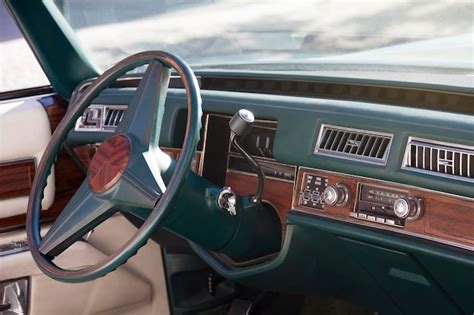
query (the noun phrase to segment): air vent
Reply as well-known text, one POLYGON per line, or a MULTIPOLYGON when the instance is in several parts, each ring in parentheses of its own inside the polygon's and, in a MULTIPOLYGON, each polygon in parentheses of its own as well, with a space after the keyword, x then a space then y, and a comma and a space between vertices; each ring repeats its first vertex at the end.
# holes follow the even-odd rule
POLYGON ((384 165, 386 164, 393 136, 389 134, 370 131, 327 125, 322 125, 319 135, 316 147, 314 151, 315 154, 327 155, 350 160, 355 160, 363 162, 384 165))
POLYGON ((402 168, 407 170, 419 172, 437 176, 472 182, 474 182, 474 146, 467 146, 456 144, 416 138, 410 137, 405 152, 402 168))
POLYGON ((125 112, 125 108, 105 107, 105 116, 103 126, 104 129, 108 129, 115 130, 115 129, 121 121, 123 116, 125 112))
POLYGON ((81 117, 76 121, 75 131, 86 132, 114 132, 116 128, 122 119, 125 112, 128 106, 122 105, 108 105, 92 104, 86 109, 81 117))

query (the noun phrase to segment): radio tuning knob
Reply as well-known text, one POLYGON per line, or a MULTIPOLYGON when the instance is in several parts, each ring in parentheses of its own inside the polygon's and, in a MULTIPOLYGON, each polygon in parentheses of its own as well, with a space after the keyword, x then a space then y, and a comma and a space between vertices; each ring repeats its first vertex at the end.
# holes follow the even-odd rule
POLYGON ((414 220, 418 219, 422 214, 423 210, 422 199, 418 197, 405 197, 396 199, 393 206, 394 212, 397 217, 401 219, 414 220))
POLYGON ((347 205, 349 201, 351 193, 349 187, 344 184, 338 183, 335 185, 331 185, 325 188, 322 194, 322 198, 321 198, 324 203, 332 206, 343 207, 347 205))

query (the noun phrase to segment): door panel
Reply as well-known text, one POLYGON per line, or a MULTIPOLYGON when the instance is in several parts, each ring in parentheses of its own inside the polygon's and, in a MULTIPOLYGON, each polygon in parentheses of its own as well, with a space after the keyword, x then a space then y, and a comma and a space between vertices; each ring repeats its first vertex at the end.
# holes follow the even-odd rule
MULTIPOLYGON (((48 116, 41 103, 35 97, 0 102, 0 184, 2 193, 0 197, 0 218, 6 218, 25 213, 28 201, 29 190, 33 176, 32 164, 36 167, 51 136, 51 130, 48 116)), ((55 191, 54 170, 49 177, 42 204, 43 209, 47 209, 53 204, 55 191)))
MULTIPOLYGON (((53 280, 44 275, 36 266, 29 251, 0 257, 0 281, 29 277, 29 313, 38 315, 47 314, 108 314, 112 313, 129 314, 169 314, 167 293, 160 247, 155 242, 150 242, 124 265, 108 275, 91 282, 76 284, 67 284, 53 280)), ((116 215, 99 226, 91 235, 87 241, 78 242, 56 259, 57 264, 65 268, 74 268, 88 265, 97 262, 116 249, 135 233, 137 229, 120 215, 116 215)), ((24 240, 26 236, 24 230, 0 234, 0 244, 24 240)))
MULTIPOLYGON (((169 314, 169 308, 164 270, 160 245, 151 241, 126 263, 108 275, 91 282, 79 284, 67 284, 55 281, 44 275, 37 267, 29 251, 0 256, 0 282, 23 278, 28 279, 29 286, 28 309, 29 314, 148 314, 169 314)), ((14 242, 26 241, 26 235, 23 229, 29 193, 35 169, 54 130, 65 112, 64 101, 53 94, 0 102, 0 246, 14 242)), ((120 215, 116 215, 103 223, 92 232, 86 241, 77 242, 72 247, 57 258, 58 264, 65 268, 74 268, 92 264, 100 260, 117 249, 136 232, 137 228, 120 215)), ((84 178, 84 174, 64 151, 59 154, 55 164, 56 178, 54 172, 49 176, 42 207, 42 222, 49 222, 58 215, 84 178)))
MULTIPOLYGON (((42 94, 37 96, 0 102, 0 148, 3 155, 8 155, 8 161, 0 161, 0 201, 4 201, 0 209, 0 233, 11 230, 21 228, 25 225, 25 217, 27 198, 31 187, 31 183, 38 159, 34 156, 23 160, 19 156, 31 156, 32 147, 27 142, 36 139, 36 126, 31 123, 25 124, 23 115, 31 114, 29 120, 34 121, 43 121, 42 130, 46 134, 53 132, 66 112, 68 102, 55 94, 42 94), (13 202, 15 210, 6 205, 13 202), (31 129, 28 136, 25 128, 31 129), (13 212, 22 214, 12 216, 13 212), (44 119, 46 113, 48 124, 44 119), (51 132, 46 131, 48 125, 51 132), (19 129, 26 134, 21 135, 19 129), (11 156, 15 156, 15 160, 11 160, 11 156), (26 147, 19 148, 20 144, 26 147), (15 144, 14 140, 18 140, 15 144)), ((55 184, 48 187, 46 202, 43 202, 43 211, 41 215, 42 222, 49 222, 55 219, 62 210, 84 179, 86 175, 71 158, 66 151, 62 150, 58 156, 54 167, 54 171, 49 180, 55 184), (54 199, 52 205, 47 199, 54 199)), ((1 93, 0 99, 7 93, 1 93)), ((45 143, 40 147, 46 147, 45 143)), ((43 91, 39 88, 38 92, 43 91)))

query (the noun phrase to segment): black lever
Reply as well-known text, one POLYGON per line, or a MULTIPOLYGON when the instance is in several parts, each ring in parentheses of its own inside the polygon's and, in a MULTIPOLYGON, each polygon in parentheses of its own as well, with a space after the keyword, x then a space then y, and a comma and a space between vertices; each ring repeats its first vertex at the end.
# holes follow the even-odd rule
POLYGON ((0 304, 0 312, 7 311, 11 308, 11 305, 8 303, 4 304, 0 304))
POLYGON ((232 118, 229 123, 229 126, 231 130, 231 143, 242 155, 251 165, 253 169, 257 172, 258 180, 258 185, 257 190, 255 194, 251 199, 252 202, 257 203, 261 201, 262 195, 264 191, 264 187, 265 175, 263 171, 255 159, 248 153, 245 150, 239 143, 239 140, 243 139, 250 131, 254 122, 254 117, 253 113, 245 109, 240 109, 232 118))

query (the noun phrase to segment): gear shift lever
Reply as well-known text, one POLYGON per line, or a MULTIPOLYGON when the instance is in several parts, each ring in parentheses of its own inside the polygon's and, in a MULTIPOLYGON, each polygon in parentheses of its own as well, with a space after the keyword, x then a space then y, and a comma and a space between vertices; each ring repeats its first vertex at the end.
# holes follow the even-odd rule
POLYGON ((253 157, 248 153, 245 150, 239 143, 239 140, 243 139, 250 131, 252 126, 254 122, 254 117, 253 113, 245 109, 240 109, 232 118, 229 123, 229 126, 231 130, 231 143, 242 155, 251 165, 253 169, 257 172, 258 178, 258 184, 257 191, 251 199, 252 202, 256 203, 261 202, 262 195, 264 190, 264 185, 265 175, 263 171, 259 165, 253 157))
POLYGON ((264 190, 264 185, 265 175, 262 169, 256 161, 239 143, 250 131, 254 122, 254 115, 249 110, 241 109, 230 119, 229 126, 231 133, 230 140, 232 144, 236 149, 251 165, 258 175, 258 186, 254 195, 237 196, 230 187, 226 187, 213 191, 211 196, 216 197, 217 205, 220 209, 225 210, 232 216, 236 217, 232 220, 238 220, 238 225, 233 234, 233 239, 220 252, 232 258, 244 259, 247 260, 265 256, 278 252, 281 248, 282 227, 278 213, 275 208, 268 203, 261 201, 264 190))
POLYGON ((246 136, 250 131, 255 119, 253 113, 248 110, 244 109, 240 109, 231 119, 229 123, 229 126, 231 130, 231 141, 237 136, 242 138, 246 136))

